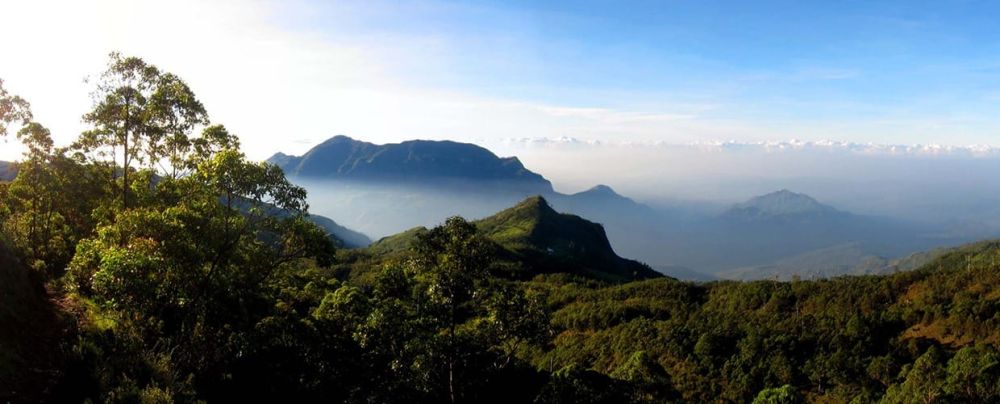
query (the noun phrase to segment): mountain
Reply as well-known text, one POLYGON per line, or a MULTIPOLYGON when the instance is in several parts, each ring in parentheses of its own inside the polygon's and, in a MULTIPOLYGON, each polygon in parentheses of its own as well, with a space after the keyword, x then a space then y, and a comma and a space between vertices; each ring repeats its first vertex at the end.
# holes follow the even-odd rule
MULTIPOLYGON (((717 272, 733 270, 744 272, 749 267, 772 266, 767 272, 751 271, 767 278, 782 275, 789 277, 794 274, 805 277, 820 274, 828 276, 852 273, 857 265, 871 265, 872 260, 889 259, 932 247, 943 241, 928 236, 928 230, 918 226, 881 217, 860 215, 838 210, 822 203, 807 195, 786 190, 781 190, 752 198, 725 211, 712 223, 706 226, 705 241, 725 250, 730 259, 721 259, 715 267, 717 272), (774 273, 774 269, 781 269, 781 274, 774 273)), ((706 266, 695 266, 702 270, 706 266)))
MULTIPOLYGON (((494 215, 474 222, 483 234, 503 247, 509 259, 519 263, 532 273, 571 273, 604 280, 621 281, 662 277, 660 273, 639 262, 622 258, 615 253, 601 225, 574 215, 556 212, 542 196, 534 196, 494 215)), ((384 238, 372 244, 367 250, 377 255, 388 256, 407 250, 415 238, 427 229, 420 227, 395 235, 384 238)))
POLYGON ((719 274, 722 278, 742 280, 767 279, 780 280, 790 280, 796 277, 803 279, 816 279, 847 275, 875 275, 914 270, 947 253, 955 251, 955 248, 938 248, 914 253, 898 258, 890 259, 871 253, 862 243, 848 243, 840 245, 824 248, 781 259, 771 264, 751 267, 736 268, 719 274))
POLYGON ((448 141, 411 140, 400 143, 379 145, 356 140, 345 136, 336 136, 314 147, 302 156, 291 156, 279 153, 266 160, 282 168, 288 176, 319 179, 407 182, 422 182, 440 184, 460 183, 489 184, 534 193, 552 192, 551 183, 540 175, 529 170, 515 157, 501 158, 484 148, 471 144, 448 141))
POLYGON ((314 212, 331 218, 353 229, 378 237, 388 236, 410 228, 440 223, 449 216, 458 215, 472 219, 485 217, 533 195, 543 195, 557 211, 580 215, 603 223, 616 247, 628 248, 636 232, 635 225, 650 226, 649 216, 657 214, 652 209, 617 193, 608 186, 599 185, 585 191, 568 195, 554 191, 550 182, 540 175, 529 170, 515 157, 501 158, 488 150, 472 144, 444 141, 416 140, 393 144, 378 145, 341 136, 336 136, 316 146, 300 157, 277 153, 267 161, 279 166, 298 184, 307 188, 314 212))
POLYGON ((409 141, 396 144, 377 145, 337 135, 301 156, 277 154, 268 161, 283 167, 295 182, 309 190, 310 204, 316 214, 325 215, 350 228, 377 237, 386 237, 412 228, 440 223, 454 214, 474 220, 490 216, 533 195, 541 195, 551 209, 600 223, 614 251, 687 280, 705 280, 716 276, 746 278, 833 276, 840 274, 864 272, 916 251, 967 241, 950 237, 935 229, 880 217, 853 214, 822 203, 811 196, 785 189, 754 197, 730 207, 719 214, 717 209, 651 207, 620 194, 607 185, 597 185, 580 193, 566 194, 555 191, 548 180, 524 167, 516 158, 501 158, 480 146, 446 141, 409 141))
POLYGON ((738 204, 723 213, 723 217, 730 220, 772 220, 776 219, 789 220, 822 217, 836 217, 844 214, 830 206, 822 204, 808 195, 793 192, 786 189, 778 191, 755 197, 743 203, 738 204))
POLYGON ((553 203, 559 210, 571 212, 588 217, 601 216, 613 214, 616 218, 618 213, 628 213, 632 215, 644 215, 653 213, 652 209, 629 198, 619 194, 608 185, 598 185, 584 191, 567 195, 553 192, 549 196, 553 203))
POLYGON ((555 272, 587 273, 599 277, 608 277, 621 280, 632 280, 662 276, 641 263, 619 257, 614 251, 601 225, 574 215, 556 212, 543 197, 535 196, 527 199, 515 206, 490 217, 477 221, 477 225, 486 235, 534 266, 540 271, 555 272))
POLYGON ((601 184, 603 185, 597 185, 587 190, 577 193, 569 195, 572 199, 579 201, 590 201, 605 202, 613 201, 633 206, 637 205, 634 201, 619 194, 609 186, 601 184))
POLYGON ((853 242, 820 249, 785 258, 780 259, 770 264, 732 269, 719 274, 722 278, 743 280, 762 279, 788 280, 795 276, 804 279, 815 279, 850 274, 861 274, 882 272, 884 268, 888 267, 888 259, 869 253, 860 243, 853 242))
POLYGON ((630 246, 620 249, 628 255, 650 263, 657 268, 686 267, 705 274, 732 279, 789 279, 795 276, 806 278, 828 277, 849 274, 880 273, 891 267, 896 258, 944 245, 954 245, 965 241, 936 232, 934 228, 881 217, 855 214, 834 208, 807 195, 786 190, 782 190, 751 198, 735 205, 718 214, 689 221, 651 220, 661 231, 642 233, 646 238, 636 238, 630 246))
MULTIPOLYGON (((342 248, 359 248, 367 246, 371 243, 371 239, 364 234, 353 230, 339 224, 330 218, 320 215, 310 213, 305 218, 325 231, 327 235, 336 246, 342 248)), ((267 215, 280 218, 287 218, 293 215, 291 211, 285 210, 271 204, 264 203, 263 207, 264 211, 267 215)), ((243 198, 239 198, 232 201, 233 207, 245 214, 253 207, 253 203, 243 198)))
POLYGON ((369 245, 373 242, 369 237, 362 233, 347 228, 324 216, 310 214, 307 218, 312 222, 325 230, 339 247, 348 248, 361 248, 369 245))
POLYGON ((582 192, 566 195, 556 193, 546 196, 557 211, 579 215, 602 224, 615 249, 624 256, 634 258, 654 264, 656 269, 669 275, 682 275, 678 278, 689 280, 707 280, 706 276, 690 269, 680 270, 683 265, 670 265, 670 257, 663 257, 656 254, 664 249, 664 244, 673 243, 668 237, 669 232, 676 230, 678 223, 683 219, 664 209, 656 209, 619 194, 608 185, 598 185, 582 192))
POLYGON ((0 181, 12 181, 16 177, 17 173, 16 165, 13 163, 4 161, 0 161, 0 181))

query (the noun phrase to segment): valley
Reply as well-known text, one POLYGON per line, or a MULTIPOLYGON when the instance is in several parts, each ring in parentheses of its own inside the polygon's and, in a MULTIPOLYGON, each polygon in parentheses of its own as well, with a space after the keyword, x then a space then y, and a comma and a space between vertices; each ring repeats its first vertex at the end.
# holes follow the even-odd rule
POLYGON ((534 195, 542 196, 558 211, 578 215, 602 224, 616 253, 645 263, 667 275, 687 280, 823 278, 842 275, 891 272, 901 267, 890 263, 930 249, 948 247, 983 238, 983 234, 964 234, 949 227, 876 216, 852 214, 823 204, 807 195, 785 189, 757 196, 717 213, 707 207, 655 208, 621 195, 604 184, 579 193, 565 194, 555 191, 548 180, 520 164, 517 158, 501 158, 478 146, 456 142, 416 141, 377 145, 337 135, 300 157, 278 154, 267 160, 285 169, 294 181, 309 190, 313 211, 335 219, 339 223, 377 239, 419 226, 434 226, 455 215, 476 219, 486 217, 534 195))

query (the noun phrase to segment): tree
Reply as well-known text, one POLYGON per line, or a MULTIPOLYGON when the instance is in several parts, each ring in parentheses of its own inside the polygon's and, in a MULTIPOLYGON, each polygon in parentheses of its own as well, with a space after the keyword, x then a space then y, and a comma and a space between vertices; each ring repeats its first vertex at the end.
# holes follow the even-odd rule
MULTIPOLYGON (((50 276, 61 274, 74 252, 77 240, 88 235, 93 227, 92 217, 94 202, 102 199, 103 189, 93 181, 95 170, 66 155, 66 150, 55 147, 50 131, 39 123, 32 121, 22 121, 23 125, 17 133, 17 139, 27 148, 23 160, 18 163, 18 176, 0 192, 0 200, 4 204, 0 211, 0 226, 11 240, 22 258, 34 268, 50 276)), ((6 109, 23 118, 31 116, 26 103, 18 97, 5 95, 6 100, 0 102, 9 105, 6 109)))
POLYGON ((803 400, 794 386, 789 385, 785 385, 777 388, 768 388, 760 391, 753 401, 753 404, 792 404, 804 402, 803 400))
POLYGON ((478 234, 475 226, 459 217, 451 217, 442 225, 420 235, 414 247, 416 255, 413 262, 418 269, 418 277, 428 286, 426 290, 429 302, 437 308, 437 316, 444 324, 446 345, 444 358, 447 368, 447 391, 451 402, 456 402, 458 398, 455 379, 457 362, 461 359, 458 347, 457 327, 470 317, 475 306, 474 300, 485 298, 488 294, 479 291, 489 281, 488 268, 496 256, 496 246, 484 237, 478 234))
POLYGON ((635 391, 632 396, 635 402, 663 402, 675 397, 676 393, 673 389, 672 382, 669 375, 660 364, 655 361, 644 351, 635 351, 625 363, 610 373, 612 378, 631 382, 635 391))
POLYGON ((629 402, 631 398, 626 383, 611 378, 595 371, 577 366, 567 366, 551 374, 549 381, 544 387, 534 401, 539 404, 558 403, 592 403, 596 404, 629 402))
POLYGON ((978 345, 961 348, 949 361, 947 365, 947 373, 945 389, 951 396, 972 402, 997 402, 1000 398, 1000 355, 994 347, 987 345, 978 345))
POLYGON ((59 192, 64 188, 63 178, 56 173, 52 164, 55 158, 50 132, 40 124, 30 121, 18 132, 17 137, 28 149, 25 160, 21 162, 18 175, 14 182, 10 185, 4 198, 9 211, 3 223, 3 231, 10 236, 16 248, 33 268, 40 271, 51 272, 67 263, 72 253, 69 243, 73 235, 56 205, 59 192))
POLYGON ((184 81, 175 75, 161 71, 156 67, 136 57, 124 57, 116 52, 110 54, 110 60, 106 71, 101 74, 93 94, 95 104, 92 111, 84 115, 83 120, 92 125, 92 129, 82 134, 76 145, 78 149, 99 158, 110 160, 116 168, 121 170, 122 185, 121 199, 123 211, 129 209, 130 171, 138 165, 145 164, 150 167, 166 162, 171 173, 179 168, 178 155, 189 149, 191 145, 187 135, 195 126, 207 123, 207 112, 184 81))
POLYGON ((891 386, 881 401, 891 403, 907 403, 916 402, 928 404, 939 401, 944 392, 946 373, 941 362, 941 353, 937 348, 932 346, 911 365, 907 365, 903 371, 905 380, 901 384, 891 386))
POLYGON ((99 227, 95 237, 82 241, 70 266, 71 279, 80 293, 93 299, 121 324, 123 330, 133 329, 143 343, 140 348, 151 357, 165 358, 180 375, 194 375, 196 384, 206 386, 218 383, 242 355, 255 349, 249 344, 263 320, 274 310, 273 289, 278 274, 311 262, 329 266, 334 251, 331 242, 324 232, 306 219, 305 191, 291 184, 272 166, 247 161, 239 151, 225 150, 198 165, 193 174, 179 179, 164 178, 158 183, 154 200, 118 214, 117 220, 99 227), (228 193, 233 204, 225 204, 219 199, 228 193))
POLYGON ((501 360, 496 365, 500 370, 509 366, 520 348, 525 345, 536 344, 543 344, 550 336, 551 329, 550 325, 551 321, 548 311, 545 306, 543 297, 537 294, 528 294, 522 286, 517 284, 497 282, 491 289, 492 294, 486 301, 486 315, 489 322, 490 343, 499 351, 501 360))
POLYGON ((2 79, 0 79, 0 137, 4 137, 8 135, 9 125, 16 122, 20 122, 26 124, 31 121, 32 115, 29 102, 18 96, 11 94, 4 88, 2 79))

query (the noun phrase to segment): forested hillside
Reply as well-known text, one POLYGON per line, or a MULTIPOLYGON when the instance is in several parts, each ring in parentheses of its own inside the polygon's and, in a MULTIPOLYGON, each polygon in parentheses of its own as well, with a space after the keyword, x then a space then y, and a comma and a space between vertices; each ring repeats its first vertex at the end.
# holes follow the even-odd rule
POLYGON ((1000 242, 983 242, 945 253, 920 269, 880 276, 842 277, 828 280, 688 283, 657 275, 643 264, 617 256, 600 225, 577 216, 559 214, 538 196, 477 222, 454 217, 437 227, 415 229, 359 249, 338 249, 324 230, 308 219, 305 190, 290 183, 277 166, 249 161, 240 150, 237 137, 209 119, 204 107, 183 80, 140 59, 112 54, 106 71, 96 79, 95 106, 83 119, 91 128, 72 145, 56 148, 46 127, 33 121, 28 102, 0 89, 0 136, 16 136, 28 149, 14 181, 0 183, 0 401, 31 402, 452 402, 620 403, 625 402, 998 402, 1000 393, 1000 242))
MULTIPOLYGON (((558 213, 541 196, 534 196, 521 202, 515 206, 473 223, 481 234, 496 244, 497 254, 495 260, 503 262, 512 278, 527 279, 540 273, 565 273, 609 281, 626 281, 658 277, 663 276, 642 263, 619 257, 612 248, 602 226, 574 215, 558 213)), ((341 267, 347 266, 355 277, 370 272, 365 269, 364 263, 378 262, 386 257, 405 256, 428 230, 421 227, 379 240, 369 248, 350 252, 340 263, 341 267), (355 266, 358 262, 362 263, 361 267, 355 266)))

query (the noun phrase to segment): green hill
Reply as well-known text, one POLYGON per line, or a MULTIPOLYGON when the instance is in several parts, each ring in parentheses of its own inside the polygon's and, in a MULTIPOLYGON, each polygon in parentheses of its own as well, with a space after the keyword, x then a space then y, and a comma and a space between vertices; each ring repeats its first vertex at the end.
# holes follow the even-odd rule
POLYGON ((404 253, 408 251, 413 241, 420 235, 429 231, 424 227, 416 227, 397 234, 385 237, 373 243, 368 247, 367 251, 375 255, 386 257, 404 253))
MULTIPOLYGON (((619 257, 613 250, 601 225, 573 215, 556 212, 542 196, 535 196, 526 199, 515 206, 483 219, 474 222, 483 234, 503 247, 509 259, 518 262, 532 273, 570 273, 610 281, 623 281, 653 278, 663 276, 642 263, 619 257)), ((399 234, 381 239, 368 248, 373 255, 389 256, 407 250, 414 239, 427 229, 415 228, 399 234)))
POLYGON ((364 247, 371 244, 371 240, 364 234, 353 230, 341 225, 330 219, 324 216, 314 214, 310 214, 307 219, 324 229, 334 241, 338 247, 347 248, 357 248, 364 247))
POLYGON ((613 250, 601 225, 576 216, 557 212, 539 195, 527 199, 512 208, 476 222, 482 232, 526 263, 536 272, 566 272, 613 280, 631 280, 652 278, 662 276, 644 264, 619 257, 613 250))

